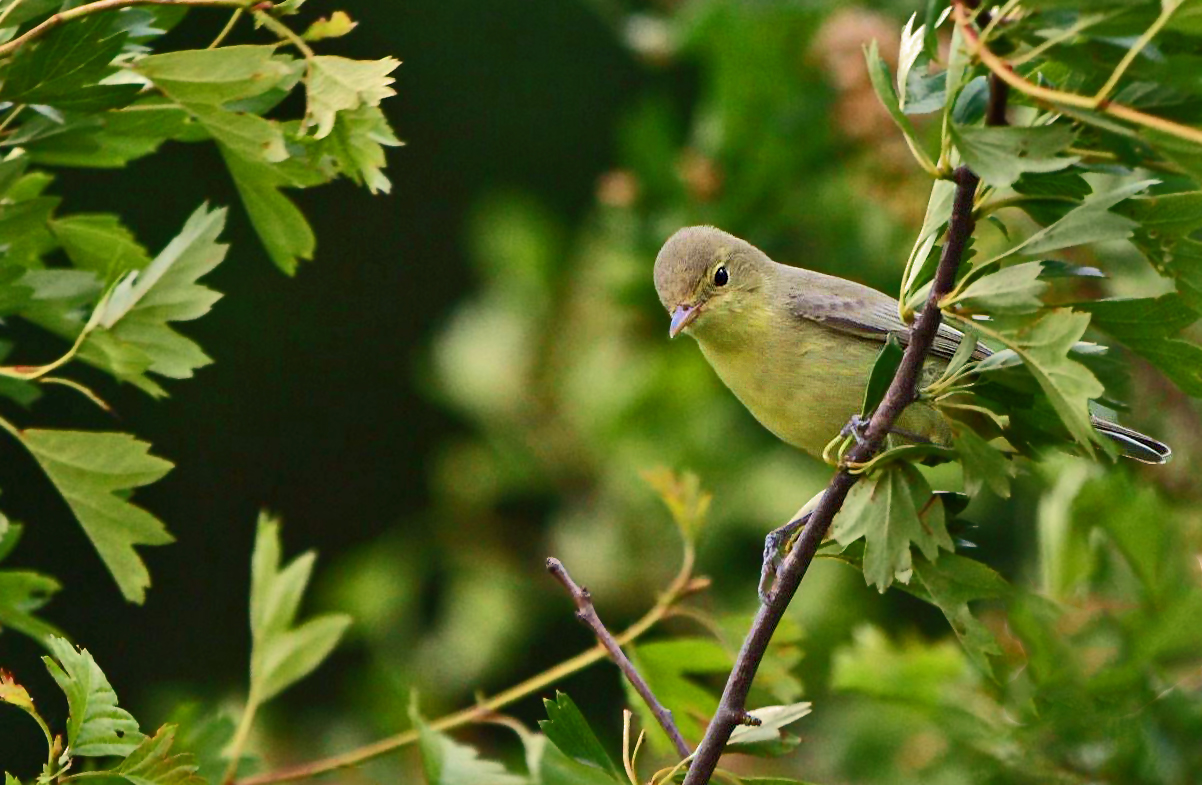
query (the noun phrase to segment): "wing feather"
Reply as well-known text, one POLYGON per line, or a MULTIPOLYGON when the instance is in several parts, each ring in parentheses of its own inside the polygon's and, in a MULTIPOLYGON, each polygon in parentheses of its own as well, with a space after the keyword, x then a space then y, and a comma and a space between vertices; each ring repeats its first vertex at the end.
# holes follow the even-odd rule
MULTIPOLYGON (((891 333, 904 345, 908 345, 911 330, 899 317, 897 300, 867 286, 840 278, 798 268, 786 267, 788 280, 787 299, 790 314, 797 318, 813 321, 826 327, 869 340, 884 342, 891 333)), ((930 354, 949 361, 964 340, 964 333, 942 323, 936 335, 930 354)), ((993 353, 986 346, 978 342, 972 359, 983 359, 993 353)))

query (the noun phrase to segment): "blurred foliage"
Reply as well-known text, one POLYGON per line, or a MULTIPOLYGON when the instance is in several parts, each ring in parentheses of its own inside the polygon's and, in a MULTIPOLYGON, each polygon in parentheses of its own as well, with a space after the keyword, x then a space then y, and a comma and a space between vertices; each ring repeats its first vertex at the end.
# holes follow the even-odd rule
MULTIPOLYGON (((667 341, 667 322, 650 283, 650 263, 664 238, 680 226, 710 222, 754 242, 772 257, 895 291, 924 220, 930 184, 874 90, 861 48, 875 38, 884 63, 896 70, 902 22, 922 4, 895 0, 871 9, 822 0, 660 2, 630 7, 598 0, 591 5, 645 69, 615 139, 614 165, 596 183, 596 205, 578 225, 565 225, 551 205, 507 188, 480 195, 464 239, 473 257, 476 282, 421 353, 416 384, 459 420, 429 468, 431 507, 366 545, 337 557, 320 581, 321 603, 352 615, 349 687, 343 707, 299 728, 286 712, 264 707, 255 746, 275 761, 310 761, 413 725, 421 754, 380 759, 363 770, 382 781, 519 782, 529 770, 546 783, 622 781, 620 706, 630 704, 650 736, 638 767, 645 775, 670 757, 658 731, 609 668, 573 680, 546 706, 518 704, 514 736, 477 726, 456 742, 422 719, 471 702, 476 685, 501 686, 553 663, 567 639, 584 649, 592 642, 538 565, 553 552, 589 587, 612 628, 646 609, 679 568, 678 524, 695 543, 699 570, 717 585, 630 651, 694 743, 753 611, 762 537, 823 485, 829 469, 772 440, 719 382, 694 346, 667 341), (699 480, 654 469, 666 465, 692 469, 699 480), (549 714, 543 735, 526 728, 549 714)), ((1057 454, 1027 462, 1011 484, 946 465, 921 471, 930 488, 973 491, 970 507, 947 514, 949 535, 984 564, 931 549, 911 562, 918 579, 880 596, 860 575, 864 551, 826 548, 805 582, 758 680, 754 706, 812 702, 814 714, 772 741, 793 754, 770 762, 731 757, 731 769, 829 782, 934 783, 1106 782, 1189 783, 1202 779, 1202 684, 1198 655, 1202 648, 1202 485, 1192 467, 1202 451, 1198 405, 1142 360, 1123 354, 1131 379, 1111 379, 1102 359, 1089 364, 1132 427, 1169 437, 1177 455, 1169 466, 1105 465, 1057 454)), ((1188 215, 1178 223, 1067 251, 1067 263, 1108 276, 1076 276, 1048 299, 1068 304, 1105 295, 1158 297, 1172 286, 1140 257, 1190 252, 1197 224, 1188 215)), ((1113 67, 1156 6, 1086 15, 1044 0, 1046 29, 1033 24, 1014 33, 1029 46, 1059 30, 1093 28, 1048 69, 1079 90, 1072 76, 1113 67)), ((1131 66, 1141 85, 1123 98, 1198 125, 1188 46, 1198 14, 1187 2, 1161 49, 1131 66)), ((228 722, 210 736, 181 718, 178 737, 210 782, 221 773, 220 750, 236 729, 228 722)), ((1133 351, 1169 338, 1196 345, 1197 325, 1153 335, 1115 315, 1094 311, 1098 325, 1133 351)), ((1090 167, 1085 191, 1059 183, 1077 199, 1131 182, 1116 159, 1090 167)), ((983 221, 974 245, 979 261, 1011 247, 1004 231, 983 221)), ((24 613, 57 588, 49 578, 11 573, 29 597, 24 613)), ((1045 203, 1016 222, 1024 236, 1065 216, 1045 203)), ((940 118, 912 117, 917 143, 935 149, 940 118)), ((1157 171, 1156 195, 1195 187, 1178 173, 1157 171)), ((12 628, 47 638, 56 632, 27 614, 9 617, 12 628)), ((1019 171, 987 169, 992 181, 1039 192, 1019 171)), ((994 153, 969 131, 961 151, 988 165, 994 153)), ((21 529, 0 517, 0 557, 7 557, 21 529)), ((1165 144, 1165 155, 1190 171, 1190 155, 1165 144)), ((1149 202, 1126 201, 1113 214, 1146 211, 1149 202)), ((333 15, 309 37, 347 24, 333 15)), ((56 657, 91 657, 59 644, 56 657)), ((981 446, 958 433, 961 452, 981 446)), ((59 239, 71 256, 72 227, 59 239)), ((1177 276, 1184 298, 1194 279, 1177 276)), ((142 744, 175 734, 168 726, 142 744)), ((882 590, 896 571, 880 571, 882 590)))

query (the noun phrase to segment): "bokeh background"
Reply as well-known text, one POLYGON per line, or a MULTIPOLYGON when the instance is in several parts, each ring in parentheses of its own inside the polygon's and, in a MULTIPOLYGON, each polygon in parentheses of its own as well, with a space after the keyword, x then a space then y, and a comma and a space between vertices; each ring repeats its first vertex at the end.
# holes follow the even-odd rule
MULTIPOLYGON (((347 610, 357 622, 333 660, 265 713, 261 745, 277 761, 303 760, 403 729, 413 688, 429 717, 465 705, 591 645, 542 561, 556 554, 591 591, 614 628, 640 615, 676 569, 680 551, 675 530, 639 471, 660 465, 694 470, 716 497, 699 555, 702 572, 715 578, 708 605, 732 613, 753 609, 762 539, 825 482, 827 468, 773 441, 720 385, 689 340, 670 343, 649 274, 658 245, 679 226, 710 222, 751 240, 777 258, 893 290, 930 188, 870 90, 860 47, 875 37, 888 57, 915 3, 563 0, 310 0, 305 12, 345 9, 362 25, 329 49, 358 58, 398 56, 397 95, 382 106, 407 146, 389 152, 392 195, 373 197, 344 183, 296 195, 319 237, 318 257, 290 281, 270 265, 241 212, 232 212, 230 258, 207 280, 226 296, 208 317, 184 327, 217 361, 159 402, 93 378, 121 415, 117 424, 60 394, 41 413, 52 425, 131 429, 178 466, 165 480, 137 494, 179 538, 176 545, 144 551, 155 582, 144 607, 127 606, 55 492, 14 444, 0 443, 7 514, 32 524, 18 553, 22 564, 57 574, 67 586, 47 615, 93 653, 134 715, 151 728, 183 697, 235 706, 247 676, 249 557, 256 515, 265 508, 282 516, 287 549, 320 551, 313 608, 347 610)), ((819 562, 790 613, 805 632, 799 673, 807 697, 831 707, 797 754, 808 778, 871 782, 874 757, 918 772, 930 759, 932 741, 907 737, 905 726, 860 748, 852 728, 870 709, 829 692, 831 658, 869 621, 899 639, 928 640, 948 635, 939 613, 895 591, 880 597, 852 569, 819 562)), ((117 172, 63 171, 57 187, 73 211, 118 211, 151 249, 162 246, 198 202, 238 203, 215 150, 168 144, 161 153, 117 172)), ((1132 425, 1172 436, 1179 459, 1155 473, 1124 465, 1122 482, 1152 486, 1196 530, 1198 409, 1155 378, 1137 374, 1132 425)), ((1057 474, 1023 478, 1013 499, 982 499, 969 512, 980 554, 1012 580, 1029 579, 1041 494, 1057 474)), ((612 746, 619 737, 622 697, 615 670, 603 664, 563 684, 612 746)), ((24 773, 37 767, 37 729, 0 715, 0 761, 24 773)), ((5 634, 0 660, 38 693, 55 701, 33 643, 5 634)), ((225 18, 196 11, 163 45, 204 46, 225 18)), ((412 772, 412 754, 403 752, 343 781, 412 772)), ((500 756, 514 753, 496 730, 467 733, 500 756)), ((513 709, 527 723, 544 716, 534 698, 513 709)), ((5 325, 51 353, 57 345, 18 325, 5 325)))

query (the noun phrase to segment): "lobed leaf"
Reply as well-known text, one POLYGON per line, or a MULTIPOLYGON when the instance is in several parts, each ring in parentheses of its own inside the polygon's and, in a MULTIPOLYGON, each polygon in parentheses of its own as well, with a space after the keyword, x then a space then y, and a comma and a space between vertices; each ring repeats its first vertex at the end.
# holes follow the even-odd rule
POLYGON ((193 757, 187 753, 171 755, 170 750, 173 744, 177 727, 169 724, 161 727, 153 737, 144 737, 140 745, 135 749, 114 769, 104 772, 96 772, 100 776, 111 775, 105 779, 124 780, 132 785, 205 785, 205 781, 197 773, 197 766, 193 757))
POLYGON ((65 754, 78 757, 128 756, 141 744, 144 738, 139 731, 137 722, 128 712, 118 706, 117 697, 106 677, 87 649, 77 649, 65 639, 55 637, 46 642, 52 656, 42 657, 46 667, 67 698, 69 713, 67 723, 68 746, 65 754))
POLYGON ((549 719, 538 722, 540 727, 550 742, 569 758, 581 764, 617 776, 619 772, 595 734, 568 694, 557 691, 555 700, 545 699, 543 703, 549 719))
POLYGON ((953 551, 954 545, 946 527, 943 508, 935 499, 928 483, 915 467, 907 463, 893 462, 864 478, 853 487, 832 526, 831 534, 844 549, 857 539, 865 538, 865 551, 863 569, 866 582, 884 592, 895 579, 908 584, 912 573, 911 544, 915 544, 929 560, 936 560, 940 548, 953 551))
POLYGON ((299 625, 294 625, 299 606, 310 577, 315 555, 311 552, 302 555, 281 569, 279 522, 264 514, 259 518, 252 562, 250 621, 252 635, 251 694, 256 702, 267 701, 313 671, 326 659, 350 624, 350 618, 342 614, 328 614, 312 618, 299 625))
POLYGON ((418 743, 426 785, 526 785, 530 782, 527 778, 509 773, 501 763, 480 758, 475 748, 456 742, 446 735, 430 728, 419 714, 415 704, 410 706, 410 717, 418 732, 418 743))
POLYGON ((396 94, 390 86, 395 80, 388 76, 400 63, 394 58, 389 57, 374 61, 363 61, 334 56, 315 56, 308 60, 307 94, 308 99, 304 127, 316 126, 315 137, 319 139, 326 137, 333 130, 337 112, 356 110, 366 106, 375 107, 385 98, 396 94))
POLYGON ((127 600, 140 604, 150 583, 149 574, 134 546, 166 544, 174 540, 156 517, 129 501, 125 492, 157 481, 172 468, 172 463, 149 454, 150 445, 127 434, 28 429, 20 432, 21 440, 63 497, 104 561, 127 600))
POLYGON ((1067 125, 1056 125, 1032 127, 978 127, 952 124, 950 128, 952 138, 961 154, 963 161, 988 184, 997 187, 1010 187, 1026 173, 1043 173, 1062 170, 1076 163, 1080 158, 1060 155, 1074 142, 1076 133, 1067 125))

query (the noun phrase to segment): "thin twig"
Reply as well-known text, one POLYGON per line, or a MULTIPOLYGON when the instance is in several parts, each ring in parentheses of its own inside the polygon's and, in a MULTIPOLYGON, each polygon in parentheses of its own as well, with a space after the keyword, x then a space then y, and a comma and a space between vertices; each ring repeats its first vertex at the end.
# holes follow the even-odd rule
POLYGON ((1162 4, 1162 10, 1151 26, 1136 41, 1127 51, 1105 83, 1094 96, 1095 100, 1100 103, 1107 99, 1135 59, 1167 23, 1180 4, 1179 2, 1167 2, 1162 4))
MULTIPOLYGON (((606 658, 607 650, 599 643, 591 648, 477 704, 430 722, 428 727, 437 731, 451 730, 486 718, 502 708, 558 682, 606 658)), ((417 730, 409 730, 333 756, 290 767, 268 771, 238 780, 233 785, 266 785, 307 779, 341 769, 352 767, 402 748, 419 740, 417 730)), ((709 581, 693 576, 695 559, 692 547, 686 544, 682 564, 676 576, 647 613, 615 638, 619 645, 625 645, 637 639, 669 615, 681 600, 705 588, 709 581)), ((0 419, 0 428, 4 428, 5 422, 0 419)))
POLYGON ((651 689, 602 622, 597 614, 589 591, 575 583, 562 563, 557 558, 548 558, 546 564, 548 572, 565 587, 577 608, 577 618, 592 629, 593 633, 629 682, 650 709, 682 758, 688 756, 692 752, 674 722, 671 711, 660 703, 651 689))
POLYGON ((208 49, 214 49, 220 46, 232 31, 244 13, 244 8, 236 8, 225 25, 214 40, 209 44, 208 49))

